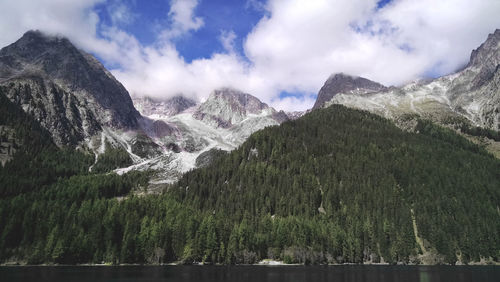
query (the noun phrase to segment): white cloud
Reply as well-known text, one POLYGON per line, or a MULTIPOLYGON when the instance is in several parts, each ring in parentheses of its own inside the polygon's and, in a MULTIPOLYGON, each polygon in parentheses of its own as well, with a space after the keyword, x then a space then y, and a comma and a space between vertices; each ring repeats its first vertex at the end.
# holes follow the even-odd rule
POLYGON ((103 26, 92 7, 105 0, 40 0, 36 1, 19 0, 15 1, 0 1, 0 45, 6 45, 16 40, 28 29, 39 29, 47 32, 63 34, 67 36, 80 47, 97 54, 108 62, 120 67, 112 71, 132 94, 167 97, 181 93, 201 99, 207 96, 214 88, 226 86, 237 88, 254 95, 279 109, 304 109, 311 106, 314 102, 309 93, 316 94, 330 73, 343 72, 361 76, 390 85, 397 85, 420 77, 429 71, 442 74, 450 73, 466 63, 472 50, 486 39, 487 34, 500 27, 500 0, 471 1, 467 0, 395 0, 381 9, 376 9, 376 0, 270 0, 266 2, 251 0, 247 1, 247 6, 265 10, 260 21, 248 35, 237 35, 244 37, 244 54, 237 54, 234 47, 236 36, 233 31, 221 31, 220 41, 225 51, 221 53, 215 53, 209 58, 186 62, 176 48, 175 43, 177 38, 203 27, 205 20, 195 15, 198 0, 172 0, 167 25, 162 26, 162 31, 154 45, 144 46, 133 36, 120 29, 120 25, 128 22, 126 14, 131 10, 116 10, 112 26, 103 26), (294 93, 307 93, 302 97, 287 97, 280 99, 278 94, 283 91, 294 93))
POLYGON ((180 36, 192 30, 196 31, 203 26, 204 22, 202 18, 194 16, 194 11, 198 4, 198 0, 171 0, 170 2, 171 6, 168 15, 171 20, 171 27, 165 30, 162 35, 165 39, 169 40, 180 36))
POLYGON ((81 45, 91 45, 86 42, 95 41, 97 26, 99 19, 96 13, 91 9, 98 3, 103 2, 103 0, 75 0, 71 1, 61 0, 16 0, 14 1, 0 1, 0 46, 4 46, 13 42, 20 38, 27 30, 36 29, 55 34, 62 34, 81 45))
POLYGON ((234 44, 236 43, 234 42, 237 37, 237 36, 234 31, 230 30, 232 31, 222 30, 219 39, 224 49, 225 50, 229 53, 234 53, 235 48, 234 44))
POLYGON ((247 38, 245 46, 246 54, 255 65, 254 71, 285 84, 280 87, 291 88, 306 92, 316 92, 329 75, 336 72, 344 72, 362 76, 390 85, 397 85, 417 78, 439 63, 439 72, 445 74, 455 70, 466 62, 472 49, 477 47, 487 34, 500 26, 500 17, 494 15, 500 13, 500 1, 445 0, 441 1, 426 0, 420 1, 405 0, 395 1, 377 12, 376 1, 323 0, 310 1, 305 6, 303 1, 294 1, 270 0, 267 6, 270 16, 263 19, 247 38), (402 47, 411 47, 410 53, 402 47), (356 26, 362 30, 356 33, 356 26))
POLYGON ((108 13, 110 16, 113 25, 116 26, 127 25, 131 24, 136 20, 137 16, 136 14, 131 11, 129 7, 130 3, 122 1, 123 0, 113 0, 108 4, 107 9, 108 13))
POLYGON ((304 111, 310 109, 314 104, 316 99, 315 96, 305 95, 303 96, 291 96, 273 99, 269 104, 274 108, 286 111, 304 111))

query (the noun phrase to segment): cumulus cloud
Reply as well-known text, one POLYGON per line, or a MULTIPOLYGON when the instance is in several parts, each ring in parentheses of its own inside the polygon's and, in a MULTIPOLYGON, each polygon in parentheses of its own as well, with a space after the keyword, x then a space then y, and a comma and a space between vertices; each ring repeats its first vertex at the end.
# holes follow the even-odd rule
POLYGON ((206 59, 197 60, 187 63, 175 52, 168 53, 174 57, 157 56, 150 61, 154 71, 163 75, 149 74, 149 85, 157 84, 147 91, 142 87, 131 86, 131 80, 138 86, 144 85, 131 70, 116 74, 131 89, 138 89, 134 93, 146 93, 150 95, 171 95, 182 92, 201 98, 207 96, 211 89, 222 86, 232 86, 243 90, 280 109, 296 109, 308 107, 312 104, 309 94, 316 93, 330 74, 337 72, 343 72, 361 76, 389 85, 398 85, 421 77, 430 72, 444 74, 452 72, 466 63, 472 49, 477 47, 495 28, 500 26, 500 19, 494 15, 500 11, 500 2, 488 1, 444 0, 437 3, 431 0, 416 1, 406 0, 395 1, 380 9, 376 9, 377 1, 345 0, 330 1, 326 0, 308 1, 306 6, 301 0, 269 0, 263 7, 265 11, 263 18, 245 38, 243 59, 233 52, 232 43, 235 37, 231 33, 223 32, 220 39, 226 51, 206 59), (302 97, 292 97, 278 98, 282 91, 306 94, 302 97))
POLYGON ((225 50, 230 53, 234 53, 235 49, 234 43, 235 45, 235 40, 237 37, 236 33, 233 31, 222 30, 220 35, 219 39, 224 49, 225 50))
POLYGON ((62 34, 81 45, 90 46, 92 42, 96 40, 96 32, 99 21, 98 15, 93 11, 93 7, 97 4, 103 2, 103 0, 76 0, 72 1, 58 0, 39 0, 35 1, 27 0, 18 0, 14 1, 0 1, 0 46, 4 46, 18 40, 27 30, 36 29, 53 34, 62 34))
POLYGON ((282 81, 289 81, 288 86, 304 91, 315 91, 332 72, 344 72, 366 77, 390 85, 398 85, 417 78, 435 67, 440 74, 452 72, 466 62, 471 50, 483 41, 488 33, 500 26, 500 18, 494 15, 500 11, 500 1, 490 1, 443 0, 438 2, 430 0, 416 1, 406 0, 394 1, 380 10, 376 10, 376 1, 341 0, 335 1, 312 1, 304 6, 302 1, 290 1, 270 0, 267 6, 270 16, 263 18, 247 39, 245 46, 246 54, 255 65, 255 71, 261 72, 266 77, 273 77, 282 81))
POLYGON ((295 111, 305 111, 312 108, 316 100, 316 97, 312 95, 305 95, 301 96, 290 96, 278 98, 271 99, 271 105, 275 108, 286 111, 290 112, 295 111))
POLYGON ((0 1, 0 45, 6 45, 14 41, 28 29, 38 29, 52 33, 64 34, 81 47, 98 55, 109 64, 117 67, 112 71, 132 95, 143 95, 165 97, 181 94, 203 100, 215 88, 226 86, 241 89, 282 110, 305 109, 315 103, 311 94, 316 94, 330 74, 340 72, 361 76, 389 85, 399 85, 429 74, 447 74, 466 64, 471 51, 484 41, 488 33, 500 27, 500 0, 471 1, 467 0, 394 0, 379 10, 376 0, 316 0, 312 1, 290 0, 247 1, 247 7, 262 10, 262 18, 248 35, 239 35, 244 39, 243 53, 239 54, 235 46, 237 35, 231 31, 221 31, 219 40, 224 51, 212 54, 209 58, 197 59, 187 62, 176 49, 176 40, 184 35, 203 28, 205 20, 196 15, 197 0, 172 0, 167 22, 155 43, 145 47, 132 35, 122 30, 120 24, 126 23, 131 10, 116 8, 112 26, 104 26, 92 7, 105 0, 35 0, 0 1), (304 94, 279 98, 282 91, 304 94))
POLYGON ((168 40, 182 35, 192 30, 197 30, 203 26, 204 22, 202 18, 194 16, 194 11, 198 4, 198 0, 170 0, 171 6, 170 10, 168 14, 171 20, 171 27, 163 32, 162 36, 168 40))

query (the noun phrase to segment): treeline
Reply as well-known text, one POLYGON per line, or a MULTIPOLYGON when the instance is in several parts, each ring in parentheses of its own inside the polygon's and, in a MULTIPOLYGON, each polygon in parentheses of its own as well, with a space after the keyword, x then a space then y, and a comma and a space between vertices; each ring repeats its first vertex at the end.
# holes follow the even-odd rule
MULTIPOLYGON (((420 134, 403 132, 386 119, 368 113, 337 106, 309 113, 300 119, 262 130, 252 135, 239 149, 214 159, 211 165, 185 174, 179 182, 168 187, 162 195, 135 196, 130 192, 147 186, 148 174, 136 172, 123 175, 82 173, 70 176, 62 175, 47 185, 18 194, 3 195, 0 200, 0 261, 16 260, 31 263, 163 263, 172 261, 218 263, 252 263, 265 258, 304 263, 365 262, 417 262, 422 251, 415 239, 412 217, 413 212, 419 236, 425 239, 427 245, 444 256, 447 263, 479 261, 482 256, 498 261, 500 254, 500 219, 497 208, 500 201, 500 162, 482 149, 451 131, 423 121, 418 125, 420 134)), ((37 174, 34 170, 28 169, 26 173, 37 174)))
POLYGON ((500 131, 496 131, 491 129, 485 128, 480 127, 472 125, 470 121, 465 118, 461 117, 448 117, 443 120, 444 123, 458 130, 462 133, 477 137, 483 137, 499 142, 500 140, 500 131))

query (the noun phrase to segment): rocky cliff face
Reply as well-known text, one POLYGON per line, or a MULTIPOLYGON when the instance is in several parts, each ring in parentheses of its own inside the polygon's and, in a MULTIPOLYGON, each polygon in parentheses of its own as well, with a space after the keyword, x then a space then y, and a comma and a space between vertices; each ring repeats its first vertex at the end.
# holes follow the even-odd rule
MULTIPOLYGON (((149 98, 139 98, 134 100, 143 117, 136 109, 127 91, 94 57, 78 49, 65 38, 45 35, 36 31, 30 31, 16 42, 0 50, 0 89, 10 101, 19 106, 50 132, 53 139, 58 145, 83 146, 92 150, 96 155, 104 153, 108 144, 126 149, 134 163, 131 167, 116 170, 120 173, 136 169, 154 169, 159 171, 157 182, 173 181, 184 172, 194 168, 200 163, 206 163, 207 157, 218 150, 232 150, 245 141, 250 134, 267 126, 277 125, 288 118, 284 112, 278 112, 260 101, 254 96, 226 88, 214 91, 204 103, 198 104, 192 100, 180 96, 165 100, 157 100, 149 98), (201 156, 204 161, 196 161, 201 156)), ((2 162, 12 156, 8 128, 1 127, 2 139, 8 140, 0 144, 0 153, 2 162)))
POLYGON ((221 151, 228 151, 234 149, 241 144, 253 133, 268 126, 278 125, 283 121, 288 120, 288 116, 283 112, 279 112, 262 102, 258 98, 240 91, 228 88, 222 88, 212 92, 205 102, 192 106, 193 102, 186 102, 184 97, 162 101, 156 101, 149 99, 133 99, 136 106, 145 117, 141 122, 151 138, 167 150, 162 156, 136 166, 132 169, 155 169, 159 171, 157 179, 153 180, 153 183, 172 182, 185 172, 201 165, 205 165, 217 154, 221 151), (177 109, 171 112, 172 108, 177 109))
POLYGON ((496 30, 480 47, 472 52, 469 64, 459 72, 432 80, 414 82, 401 87, 395 87, 385 88, 378 84, 369 83, 368 90, 360 93, 352 92, 353 87, 345 87, 346 83, 338 79, 329 79, 320 92, 316 105, 327 106, 333 104, 341 104, 370 111, 396 120, 405 115, 416 115, 434 120, 439 123, 446 123, 452 120, 467 118, 473 125, 500 131, 500 30, 496 30), (327 102, 323 100, 330 98, 327 102))
POLYGON ((93 56, 78 49, 65 38, 45 35, 37 31, 29 31, 20 39, 14 43, 0 50, 0 85, 10 100, 19 105, 50 131, 56 143, 60 145, 75 145, 95 135, 105 127, 126 130, 138 130, 140 115, 135 109, 128 93, 125 89, 93 56))
POLYGON ((159 99, 147 97, 136 97, 132 99, 135 107, 144 116, 160 118, 164 118, 178 114, 189 108, 196 106, 197 104, 194 100, 181 96, 177 96, 167 99, 159 99))
MULTIPOLYGON (((108 144, 125 149, 135 164, 116 171, 120 173, 137 169, 153 169, 159 171, 157 182, 171 182, 185 172, 211 159, 211 152, 232 150, 242 143, 254 132, 268 126, 278 125, 289 117, 283 112, 278 112, 253 96, 236 90, 225 88, 214 91, 204 103, 198 104, 194 101, 181 96, 165 100, 146 98, 137 98, 133 101, 123 86, 92 56, 76 48, 67 39, 60 37, 48 36, 36 31, 30 31, 16 42, 0 50, 0 89, 10 101, 19 106, 50 132, 53 139, 58 145, 83 146, 92 150, 96 155, 104 153, 108 144), (141 112, 143 116, 135 109, 133 102, 141 112)), ((7 128, 3 127, 0 120, 1 137, 0 156, 2 163, 12 156, 11 139, 7 128)))
POLYGON ((454 110, 460 113, 477 125, 496 130, 500 130, 500 30, 498 28, 494 33, 490 34, 485 42, 478 48, 472 51, 470 60, 466 68, 456 74, 446 95, 451 101, 452 106, 454 110))
POLYGON ((328 79, 320 90, 316 101, 313 107, 313 109, 321 108, 337 94, 341 93, 350 94, 355 94, 357 95, 369 93, 378 92, 386 89, 386 87, 376 82, 360 77, 351 76, 343 73, 338 73, 329 77, 328 79))
POLYGON ((217 127, 229 128, 243 121, 251 116, 268 116, 280 123, 288 118, 284 112, 278 112, 252 95, 234 89, 226 88, 222 88, 213 91, 205 102, 199 106, 193 116, 198 120, 202 120, 217 127))
POLYGON ((469 62, 466 69, 476 69, 478 72, 474 79, 472 87, 481 87, 484 83, 489 81, 498 70, 498 66, 500 63, 500 29, 497 29, 494 33, 490 34, 485 42, 481 46, 476 49, 472 51, 469 62))

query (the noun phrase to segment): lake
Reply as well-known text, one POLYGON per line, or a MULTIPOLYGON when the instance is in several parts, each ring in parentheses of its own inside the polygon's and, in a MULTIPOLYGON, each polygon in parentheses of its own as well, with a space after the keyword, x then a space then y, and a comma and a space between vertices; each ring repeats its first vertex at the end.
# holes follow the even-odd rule
POLYGON ((372 266, 344 265, 342 266, 118 266, 114 267, 102 266, 50 266, 16 267, 0 267, 0 281, 12 282, 23 281, 43 281, 60 282, 83 281, 95 282, 108 281, 148 281, 155 282, 160 281, 213 282, 217 281, 244 282, 295 282, 310 281, 319 282, 323 281, 356 282, 389 282, 393 281, 418 282, 500 282, 500 266, 372 266))

